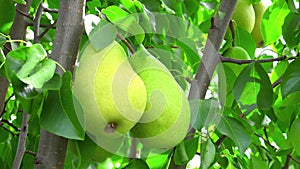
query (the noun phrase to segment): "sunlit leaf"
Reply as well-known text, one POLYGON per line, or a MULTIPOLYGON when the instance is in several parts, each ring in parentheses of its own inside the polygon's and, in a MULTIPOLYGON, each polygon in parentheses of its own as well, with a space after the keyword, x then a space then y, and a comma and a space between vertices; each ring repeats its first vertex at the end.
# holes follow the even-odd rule
POLYGON ((150 169, 148 165, 144 160, 140 159, 134 159, 132 160, 131 160, 129 164, 122 169, 150 169))
POLYGON ((285 1, 280 0, 276 0, 272 3, 274 4, 268 8, 265 12, 263 16, 263 18, 261 28, 262 33, 265 44, 269 44, 276 41, 280 36, 282 34, 282 30, 281 26, 283 25, 285 17, 289 12, 288 6, 285 1))

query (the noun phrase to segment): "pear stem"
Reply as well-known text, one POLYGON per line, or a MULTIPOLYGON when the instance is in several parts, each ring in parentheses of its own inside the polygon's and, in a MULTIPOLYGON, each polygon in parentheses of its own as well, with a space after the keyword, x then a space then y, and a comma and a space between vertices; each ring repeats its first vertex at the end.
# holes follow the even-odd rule
POLYGON ((110 122, 112 123, 108 123, 105 128, 106 129, 104 129, 106 133, 111 133, 111 134, 115 132, 116 128, 118 127, 118 123, 114 122, 110 122))

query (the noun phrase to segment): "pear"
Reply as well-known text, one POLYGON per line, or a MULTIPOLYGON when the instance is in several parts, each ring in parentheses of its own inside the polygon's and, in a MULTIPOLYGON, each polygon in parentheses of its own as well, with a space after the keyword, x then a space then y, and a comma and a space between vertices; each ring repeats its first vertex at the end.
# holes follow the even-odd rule
MULTIPOLYGON (((235 47, 228 48, 223 54, 224 57, 229 57, 234 59, 245 60, 249 60, 250 58, 250 57, 246 50, 241 47, 237 46, 233 46, 235 47)), ((241 71, 247 66, 246 64, 242 65, 240 65, 233 63, 223 63, 228 66, 232 69, 236 76, 238 76, 241 71)))
POLYGON ((87 44, 83 51, 81 53, 81 57, 79 67, 76 73, 73 89, 75 96, 79 102, 86 116, 86 128, 89 135, 97 144, 109 151, 116 151, 117 147, 121 144, 123 139, 126 134, 137 122, 141 118, 145 108, 147 100, 146 88, 142 80, 133 70, 121 45, 116 42, 113 42, 103 49, 97 51, 91 43, 87 44))
POLYGON ((189 103, 185 94, 181 88, 166 67, 153 56, 145 51, 141 50, 133 55, 130 60, 131 65, 141 78, 146 86, 147 96, 147 103, 145 111, 142 117, 136 125, 131 130, 132 135, 138 139, 145 147, 157 149, 168 149, 173 147, 183 140, 186 135, 187 134, 190 122, 190 110, 189 103))
POLYGON ((253 5, 255 13, 255 23, 254 28, 251 33, 252 36, 256 43, 257 47, 261 47, 263 44, 263 39, 261 31, 261 26, 263 15, 267 8, 267 7, 263 1, 264 0, 262 0, 258 3, 253 5))
POLYGON ((238 0, 237 4, 234 11, 233 12, 232 18, 237 24, 239 26, 243 28, 249 32, 250 33, 251 33, 254 27, 255 21, 255 14, 254 9, 252 5, 250 0, 238 0))

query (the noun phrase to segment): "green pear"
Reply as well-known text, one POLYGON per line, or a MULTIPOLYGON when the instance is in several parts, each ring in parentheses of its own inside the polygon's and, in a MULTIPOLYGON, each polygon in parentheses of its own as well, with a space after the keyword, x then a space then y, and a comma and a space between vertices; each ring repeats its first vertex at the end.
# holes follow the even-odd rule
MULTIPOLYGON (((228 48, 223 54, 224 57, 227 57, 235 59, 244 60, 249 60, 250 58, 250 57, 246 50, 241 47, 237 46, 233 46, 235 47, 228 48)), ((248 65, 240 65, 233 63, 232 63, 226 62, 228 63, 223 63, 228 66, 232 69, 236 76, 240 75, 238 74, 248 65)))
POLYGON ((126 134, 137 122, 141 118, 146 106, 147 98, 146 89, 144 84, 140 77, 133 70, 121 45, 116 42, 114 42, 98 52, 90 42, 81 53, 81 57, 78 69, 76 73, 73 89, 75 97, 77 98, 86 116, 86 126, 87 132, 97 144, 114 152, 122 142, 123 138, 126 134))
POLYGON ((255 13, 252 5, 250 0, 238 0, 237 4, 233 13, 232 18, 237 24, 239 26, 243 28, 249 32, 250 33, 251 33, 254 27, 255 21, 255 13))
POLYGON ((257 47, 261 47, 263 44, 263 39, 261 31, 261 26, 263 15, 267 8, 267 7, 263 1, 264 0, 262 0, 258 3, 253 5, 255 13, 255 24, 253 29, 251 33, 254 40, 255 40, 257 47))
POLYGON ((146 87, 147 95, 147 102, 146 109, 142 117, 136 125, 131 130, 132 135, 138 139, 145 147, 159 149, 166 149, 174 147, 181 141, 182 141, 187 134, 190 122, 190 110, 189 103, 185 94, 171 74, 165 66, 150 54, 143 51, 139 51, 132 56, 130 60, 132 67, 136 71, 143 81, 146 87))

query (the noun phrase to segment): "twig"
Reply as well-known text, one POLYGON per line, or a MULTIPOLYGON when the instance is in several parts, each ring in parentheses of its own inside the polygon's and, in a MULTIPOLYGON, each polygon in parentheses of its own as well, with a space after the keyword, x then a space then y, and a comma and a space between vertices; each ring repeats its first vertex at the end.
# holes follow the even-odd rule
POLYGON ((5 109, 7 105, 10 100, 14 95, 12 94, 13 95, 9 96, 9 98, 4 102, 3 109, 2 113, 0 115, 0 120, 1 118, 5 112, 5 109))
POLYGON ((29 15, 30 14, 28 14, 24 12, 18 8, 16 8, 16 11, 22 15, 32 20, 34 19, 34 17, 29 15))
POLYGON ((282 169, 289 169, 291 158, 291 154, 293 153, 291 153, 287 155, 285 164, 282 169))
POLYGON ((235 31, 234 27, 233 22, 234 21, 230 20, 229 25, 232 37, 232 46, 235 46, 235 31))
POLYGON ((268 141, 270 140, 268 140, 259 134, 257 133, 255 133, 253 134, 260 138, 264 140, 263 141, 271 147, 276 151, 279 150, 268 141))
POLYGON ((228 62, 241 65, 242 64, 248 64, 254 62, 264 63, 269 62, 281 61, 286 60, 293 60, 298 58, 296 57, 291 57, 283 56, 276 58, 272 58, 257 60, 243 60, 235 59, 227 57, 226 57, 219 55, 221 60, 223 63, 228 62))
POLYGON ((135 51, 129 42, 119 33, 117 33, 117 37, 123 42, 125 43, 125 44, 133 55, 135 53, 135 51))
POLYGON ((26 141, 28 130, 28 123, 30 115, 25 112, 24 113, 22 123, 21 133, 20 133, 18 146, 15 157, 12 169, 19 169, 25 152, 26 148, 26 141))
POLYGON ((216 142, 215 144, 217 148, 218 147, 222 144, 221 143, 228 137, 226 135, 222 135, 216 142))
POLYGON ((33 22, 34 26, 34 43, 38 43, 40 39, 39 34, 40 34, 39 32, 40 26, 40 22, 42 15, 42 11, 43 13, 44 8, 42 4, 42 1, 39 5, 38 10, 37 8, 36 16, 33 22))
POLYGON ((282 81, 282 77, 279 78, 279 79, 275 81, 272 85, 273 88, 277 87, 281 82, 282 81))
POLYGON ((25 153, 28 154, 33 155, 35 157, 36 156, 36 152, 34 152, 29 150, 25 150, 25 153))
POLYGON ((44 10, 45 12, 54 13, 58 13, 58 10, 57 9, 45 8, 44 6, 44 10))
POLYGON ((55 20, 53 24, 49 25, 48 24, 48 28, 47 26, 46 28, 38 37, 38 39, 40 39, 52 28, 54 28, 52 27, 56 24, 57 20, 55 20))

